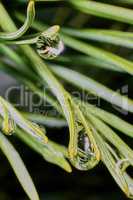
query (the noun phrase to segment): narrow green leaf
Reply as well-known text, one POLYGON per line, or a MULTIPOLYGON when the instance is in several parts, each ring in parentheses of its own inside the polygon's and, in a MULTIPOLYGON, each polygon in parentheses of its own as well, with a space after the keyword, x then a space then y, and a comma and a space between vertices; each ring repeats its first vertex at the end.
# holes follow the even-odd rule
POLYGON ((60 66, 55 65, 51 67, 53 68, 52 69, 57 76, 59 76, 68 82, 69 82, 80 88, 92 93, 97 96, 98 96, 111 103, 117 105, 117 106, 130 112, 133 112, 133 101, 125 96, 120 95, 119 93, 112 90, 108 88, 94 80, 73 70, 60 66))
POLYGON ((22 113, 28 120, 33 121, 37 123, 42 124, 46 126, 51 127, 61 128, 65 126, 67 126, 67 124, 65 120, 61 118, 47 116, 47 114, 45 117, 45 115, 30 113, 22 113))
POLYGON ((101 68, 99 69, 112 70, 118 72, 124 72, 123 69, 122 69, 104 61, 102 59, 98 59, 93 57, 79 54, 78 55, 76 54, 77 55, 67 56, 61 56, 53 62, 55 62, 64 64, 68 64, 72 66, 76 66, 78 65, 80 67, 85 67, 85 66, 89 68, 94 67, 101 68), (78 56, 78 60, 77 58, 78 56))
POLYGON ((111 35, 111 31, 105 30, 107 31, 100 29, 81 29, 83 30, 78 29, 62 28, 63 32, 69 35, 74 37, 86 39, 102 42, 107 43, 105 42, 115 45, 117 45, 129 48, 131 48, 132 50, 133 46, 133 39, 129 38, 128 37, 128 32, 126 35, 126 32, 117 32, 117 31, 113 33, 115 33, 118 35, 112 34, 111 35), (121 37, 119 37, 123 34, 125 36, 124 39, 121 37))
POLYGON ((17 129, 16 134, 17 138, 18 137, 29 146, 38 153, 47 161, 60 167, 69 173, 72 171, 70 164, 68 162, 65 158, 66 157, 68 157, 67 149, 63 146, 53 142, 49 140, 47 144, 48 145, 44 145, 37 140, 33 137, 29 135, 25 134, 27 133, 19 129, 17 129))
POLYGON ((31 178, 23 162, 18 153, 13 146, 4 135, 0 132, 0 147, 3 152, 7 158, 11 165, 17 177, 23 188, 31 200, 39 200, 39 197, 36 190, 31 178))
POLYGON ((93 46, 85 43, 81 41, 79 41, 71 37, 64 35, 62 35, 62 38, 66 45, 70 47, 87 55, 91 56, 95 58, 101 59, 106 62, 116 66, 117 67, 121 68, 127 72, 131 74, 133 74, 133 63, 112 53, 108 52, 104 50, 93 46))
POLYGON ((113 127, 114 128, 127 135, 128 136, 133 137, 133 125, 116 116, 116 115, 106 111, 102 109, 90 104, 91 103, 87 103, 82 101, 82 103, 79 99, 75 99, 75 100, 79 105, 82 111, 85 112, 86 117, 88 113, 90 113, 102 120, 106 123, 113 127))
POLYGON ((129 160, 133 167, 133 152, 131 148, 114 132, 110 127, 103 122, 97 118, 88 113, 87 115, 90 120, 96 128, 103 136, 109 143, 110 144, 114 145, 115 148, 118 149, 119 153, 129 160))
POLYGON ((85 13, 97 16, 115 20, 131 24, 133 24, 133 13, 131 9, 129 9, 121 7, 111 5, 99 2, 82 0, 74 1, 76 0, 70 0, 70 1, 76 8, 85 13))
POLYGON ((133 197, 133 187, 132 189, 133 184, 133 180, 131 176, 126 172, 127 167, 131 166, 132 168, 133 166, 133 152, 117 135, 107 126, 101 121, 94 117, 90 115, 89 118, 90 120, 91 118, 93 125, 94 123, 97 129, 102 135, 107 142, 108 143, 103 142, 97 133, 96 131, 95 134, 98 144, 100 145, 100 149, 102 154, 102 159, 104 163, 107 167, 118 184, 128 197, 131 198, 133 197), (108 157, 105 156, 108 154, 108 157), (120 165, 123 164, 123 167, 120 165), (106 149, 107 147, 108 149, 108 150, 106 149), (114 149, 113 147, 114 144, 114 149), (109 152, 110 150, 110 154, 109 152), (112 157, 111 155, 112 153, 112 157), (125 167, 124 165, 125 163, 125 167))
POLYGON ((128 196, 128 191, 129 191, 127 182, 126 181, 123 175, 120 171, 119 169, 119 174, 116 170, 116 163, 113 157, 107 148, 107 147, 104 140, 103 139, 96 131, 95 133, 95 137, 97 140, 97 142, 101 152, 101 159, 107 168, 114 179, 118 185, 127 196, 128 196))

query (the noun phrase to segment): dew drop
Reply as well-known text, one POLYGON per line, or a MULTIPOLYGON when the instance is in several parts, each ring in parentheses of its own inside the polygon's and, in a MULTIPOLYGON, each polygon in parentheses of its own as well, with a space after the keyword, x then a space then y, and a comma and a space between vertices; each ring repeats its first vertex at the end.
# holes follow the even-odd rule
POLYGON ((95 152, 94 152, 92 144, 90 142, 88 135, 85 133, 83 128, 79 131, 78 135, 77 154, 73 159, 70 159, 70 161, 74 167, 78 169, 79 170, 85 171, 91 169, 96 165, 97 165, 99 161, 97 160, 95 152))
POLYGON ((36 47, 37 45, 37 51, 39 55, 45 59, 53 59, 57 57, 57 56, 61 54, 64 49, 64 45, 62 41, 61 41, 58 33, 59 29, 58 26, 54 26, 50 28, 39 36, 37 42, 36 47))

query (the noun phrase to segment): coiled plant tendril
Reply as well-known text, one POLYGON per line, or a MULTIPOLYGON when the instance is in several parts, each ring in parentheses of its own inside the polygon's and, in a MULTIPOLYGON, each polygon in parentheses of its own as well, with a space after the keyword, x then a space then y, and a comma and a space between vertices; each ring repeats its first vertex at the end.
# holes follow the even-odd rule
POLYGON ((0 32, 0 40, 14 40, 20 38, 28 29, 31 25, 35 17, 35 2, 34 0, 30 0, 28 4, 27 11, 27 16, 25 22, 21 28, 14 32, 10 33, 6 33, 0 32))

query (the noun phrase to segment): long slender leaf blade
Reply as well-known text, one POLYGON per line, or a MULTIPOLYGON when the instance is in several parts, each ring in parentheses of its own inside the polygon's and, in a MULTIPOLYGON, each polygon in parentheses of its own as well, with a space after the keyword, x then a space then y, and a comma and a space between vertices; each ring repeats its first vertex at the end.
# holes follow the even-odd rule
POLYGON ((121 57, 109 52, 104 50, 97 47, 95 47, 89 44, 87 44, 81 41, 75 39, 71 37, 66 35, 62 35, 62 38, 66 45, 74 49, 87 55, 91 56, 95 58, 102 59, 102 60, 107 62, 111 64, 116 66, 117 67, 121 68, 132 75, 133 75, 133 64, 132 62, 125 59, 121 57))
POLYGON ((130 99, 126 97, 121 95, 117 92, 115 92, 109 88, 108 88, 94 80, 89 77, 86 76, 73 70, 60 66, 54 65, 54 67, 52 67, 52 69, 57 76, 59 76, 65 80, 77 86, 78 87, 94 94, 97 96, 99 96, 107 101, 116 105, 124 109, 130 111, 128 112, 133 112, 133 100, 130 99))
POLYGON ((111 32, 110 31, 106 31, 99 29, 85 29, 79 30, 81 29, 76 29, 62 28, 63 32, 71 36, 84 39, 92 40, 107 43, 105 42, 115 45, 117 45, 129 48, 131 48, 132 50, 133 46, 133 40, 130 38, 128 38, 128 34, 125 33, 127 32, 113 32, 117 34, 115 35, 116 34, 111 34, 111 32), (122 33, 124 36, 124 40, 123 37, 121 37, 122 33), (119 35, 120 33, 120 37, 119 35))
POLYGON ((3 152, 7 158, 15 173, 17 177, 23 188, 31 200, 39 200, 39 197, 34 185, 34 184, 25 166, 21 158, 18 153, 13 146, 4 135, 0 132, 0 147, 3 152))
POLYGON ((85 13, 101 17, 109 19, 111 19, 127 23, 132 24, 133 24, 133 13, 131 9, 129 9, 121 7, 111 5, 99 2, 92 1, 80 0, 76 1, 74 0, 70 0, 71 3, 77 8, 81 11, 85 13))

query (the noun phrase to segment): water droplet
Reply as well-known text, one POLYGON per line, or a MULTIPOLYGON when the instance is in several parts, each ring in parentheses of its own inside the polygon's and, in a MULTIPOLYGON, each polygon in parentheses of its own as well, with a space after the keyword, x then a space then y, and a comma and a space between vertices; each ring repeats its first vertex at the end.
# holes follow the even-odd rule
POLYGON ((92 144, 91 143, 87 134, 85 133, 83 128, 79 131, 78 136, 78 142, 77 147, 78 145, 77 151, 77 155, 72 159, 70 159, 71 162, 73 166, 77 168, 77 169, 85 171, 91 169, 96 165, 98 164, 99 160, 97 160, 96 155, 93 149, 94 149, 92 144))
POLYGON ((45 59, 53 59, 57 57, 57 56, 61 54, 64 49, 64 45, 62 41, 61 42, 60 38, 58 34, 59 28, 58 26, 54 26, 48 29, 48 30, 44 32, 38 37, 37 44, 37 51, 39 55, 45 59))

